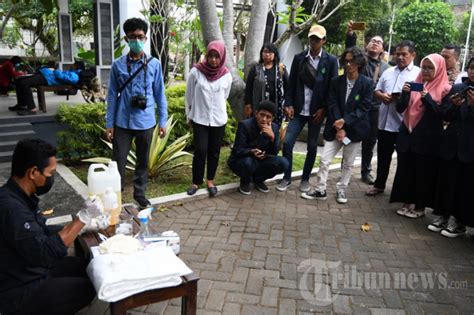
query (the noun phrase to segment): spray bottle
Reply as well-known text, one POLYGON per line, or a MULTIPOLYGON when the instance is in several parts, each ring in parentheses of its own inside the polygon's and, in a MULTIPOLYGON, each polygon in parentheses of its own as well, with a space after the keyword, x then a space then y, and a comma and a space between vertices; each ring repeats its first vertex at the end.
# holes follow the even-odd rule
POLYGON ((149 237, 151 233, 150 233, 148 225, 149 220, 151 217, 151 212, 155 209, 152 207, 150 207, 140 211, 139 212, 137 216, 140 221, 140 230, 138 234, 138 239, 144 240, 144 238, 149 237))

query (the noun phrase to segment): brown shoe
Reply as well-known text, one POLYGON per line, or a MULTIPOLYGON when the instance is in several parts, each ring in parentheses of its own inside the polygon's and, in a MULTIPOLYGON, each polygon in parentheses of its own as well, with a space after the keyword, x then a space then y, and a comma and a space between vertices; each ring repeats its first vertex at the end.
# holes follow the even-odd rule
POLYGON ((369 196, 375 196, 384 192, 384 189, 376 188, 377 187, 373 187, 369 188, 366 192, 366 195, 369 196))

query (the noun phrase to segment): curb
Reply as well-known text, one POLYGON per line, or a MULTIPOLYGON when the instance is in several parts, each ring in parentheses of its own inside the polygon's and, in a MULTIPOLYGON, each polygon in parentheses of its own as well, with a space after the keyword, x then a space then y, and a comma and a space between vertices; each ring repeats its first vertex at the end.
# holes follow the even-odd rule
MULTIPOLYGON (((186 201, 186 202, 208 198, 208 193, 207 188, 200 188, 194 195, 190 196, 185 192, 164 196, 152 198, 149 199, 152 205, 165 205, 179 201, 181 202, 186 201)), ((80 180, 71 170, 62 164, 58 164, 57 171, 70 186, 81 196, 86 200, 88 196, 88 190, 87 185, 80 180)), ((218 196, 236 191, 239 186, 239 183, 227 183, 229 184, 218 185, 218 196)), ((267 184, 273 184, 277 181, 283 178, 283 174, 280 174, 266 181, 267 184)), ((292 180, 297 180, 301 178, 302 174, 302 170, 293 172, 291 176, 292 180)), ((335 170, 341 168, 341 163, 329 165, 329 171, 335 170)), ((357 157, 353 166, 361 166, 361 158, 357 157)), ((313 168, 311 175, 318 173, 319 168, 313 168)), ((377 161, 376 156, 371 161, 377 161)))

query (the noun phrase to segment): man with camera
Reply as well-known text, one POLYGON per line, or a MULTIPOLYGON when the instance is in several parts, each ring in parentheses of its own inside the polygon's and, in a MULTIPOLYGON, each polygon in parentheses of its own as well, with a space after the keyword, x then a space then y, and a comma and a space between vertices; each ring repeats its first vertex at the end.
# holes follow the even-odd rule
POLYGON ((166 134, 167 111, 167 104, 161 64, 157 59, 146 55, 144 51, 148 26, 144 20, 137 18, 132 18, 125 21, 124 25, 125 39, 130 49, 128 54, 117 59, 112 66, 109 82, 106 119, 107 137, 113 144, 113 159, 117 162, 122 181, 122 187, 124 186, 125 170, 128 155, 131 148, 132 139, 135 139, 136 153, 137 160, 134 177, 134 198, 142 209, 151 205, 145 194, 147 183, 147 167, 152 136, 156 125, 155 104, 157 104, 158 114, 159 134, 162 139, 166 134))

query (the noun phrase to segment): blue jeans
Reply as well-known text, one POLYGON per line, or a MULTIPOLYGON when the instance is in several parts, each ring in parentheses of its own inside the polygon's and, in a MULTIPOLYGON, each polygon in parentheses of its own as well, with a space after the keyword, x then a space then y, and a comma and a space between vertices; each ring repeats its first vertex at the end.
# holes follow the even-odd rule
POLYGON ((241 178, 241 182, 246 184, 252 181, 258 183, 263 182, 267 179, 271 178, 278 174, 282 173, 288 169, 289 165, 287 160, 283 157, 277 156, 269 157, 262 160, 258 160, 254 157, 248 156, 247 157, 239 158, 229 162, 229 166, 234 173, 241 178))
POLYGON ((314 123, 312 116, 303 116, 296 113, 294 117, 289 123, 286 133, 283 146, 283 156, 289 161, 289 166, 284 175, 284 179, 285 179, 291 182, 292 162, 293 149, 298 135, 299 135, 306 123, 308 123, 307 153, 303 169, 302 180, 309 180, 310 175, 315 163, 317 151, 317 144, 321 126, 321 123, 314 123))

